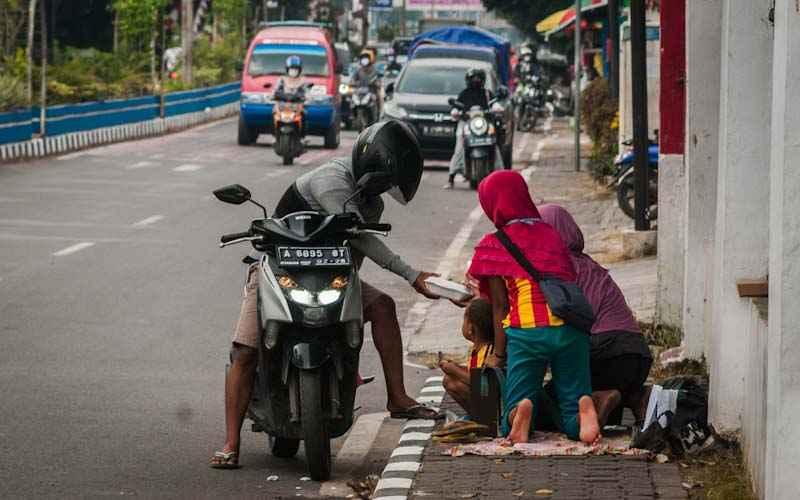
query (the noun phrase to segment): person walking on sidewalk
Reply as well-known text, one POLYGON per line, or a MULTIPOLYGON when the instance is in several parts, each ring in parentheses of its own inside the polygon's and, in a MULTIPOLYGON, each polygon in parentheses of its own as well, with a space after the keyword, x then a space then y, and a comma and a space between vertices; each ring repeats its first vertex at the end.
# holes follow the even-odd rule
MULTIPOLYGON (((507 250, 495 233, 488 233, 477 245, 468 274, 478 279, 481 295, 489 297, 493 310, 495 350, 486 364, 499 367, 507 357, 507 376, 504 394, 504 412, 501 425, 503 434, 513 443, 527 442, 532 428, 535 408, 533 404, 541 390, 546 367, 550 366, 558 399, 562 430, 571 439, 593 444, 599 437, 599 423, 593 400, 589 363, 589 339, 587 333, 578 330, 553 314, 538 284, 507 250)), ((542 221, 522 175, 515 171, 495 171, 480 183, 478 190, 479 200, 485 213, 498 230, 502 230, 528 260, 541 274, 570 282, 575 282, 575 272, 568 250, 555 230, 542 221)))
POLYGON ((451 360, 441 360, 438 365, 444 374, 443 385, 447 393, 469 414, 472 410, 470 400, 470 370, 484 367, 486 360, 493 351, 494 330, 491 304, 480 298, 475 298, 468 303, 465 310, 462 328, 462 334, 465 339, 473 344, 469 352, 468 363, 465 367, 451 360))
MULTIPOLYGON (((333 214, 340 213, 347 203, 348 210, 356 212, 364 222, 378 223, 384 208, 381 196, 385 191, 403 205, 414 197, 420 182, 423 161, 416 138, 408 126, 398 121, 391 120, 374 124, 359 134, 352 151, 352 158, 333 159, 298 178, 287 190, 276 207, 275 217, 282 217, 294 212, 310 210, 333 214), (370 174, 386 180, 383 190, 357 195, 359 179, 370 174)), ((238 468, 241 427, 249 404, 256 368, 258 347, 262 333, 258 318, 257 292, 258 278, 257 265, 252 265, 249 271, 239 318, 233 337, 230 355, 231 366, 226 378, 225 399, 226 440, 222 450, 215 452, 210 462, 211 468, 228 469, 238 468)), ((407 394, 404 383, 401 333, 394 300, 384 292, 362 281, 363 323, 371 323, 373 339, 383 367, 388 397, 387 408, 392 418, 437 418, 438 412, 421 404, 407 394)), ((406 279, 416 291, 427 298, 438 299, 427 287, 425 279, 435 274, 417 270, 405 262, 374 235, 363 235, 351 241, 354 259, 360 264, 365 255, 382 267, 406 279)))
POLYGON ((652 355, 637 322, 622 293, 608 271, 583 252, 584 246, 584 237, 579 227, 569 212, 559 205, 548 204, 538 207, 542 220, 556 230, 567 247, 577 275, 577 281, 591 305, 595 314, 595 322, 590 333, 590 357, 592 385, 593 391, 620 391, 622 405, 631 409, 638 425, 642 423, 646 412, 647 400, 644 385, 652 364, 652 355))

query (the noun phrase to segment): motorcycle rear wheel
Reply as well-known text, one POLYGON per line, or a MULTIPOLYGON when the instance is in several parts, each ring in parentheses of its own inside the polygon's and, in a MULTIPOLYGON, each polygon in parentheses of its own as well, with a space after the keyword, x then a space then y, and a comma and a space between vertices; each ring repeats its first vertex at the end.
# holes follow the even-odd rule
POLYGON ((300 440, 287 438, 269 436, 269 446, 273 456, 281 458, 293 458, 298 452, 300 444, 300 440))
POLYGON ((305 452, 309 474, 314 481, 324 481, 329 479, 331 474, 331 457, 330 438, 325 417, 326 413, 323 403, 322 379, 320 369, 299 371, 299 386, 301 413, 301 420, 305 452))

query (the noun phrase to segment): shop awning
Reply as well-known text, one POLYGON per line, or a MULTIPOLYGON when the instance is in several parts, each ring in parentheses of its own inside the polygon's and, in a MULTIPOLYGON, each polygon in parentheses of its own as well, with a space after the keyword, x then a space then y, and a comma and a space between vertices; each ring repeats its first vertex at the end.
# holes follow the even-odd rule
MULTIPOLYGON (((547 37, 556 33, 564 29, 573 23, 575 18, 575 8, 573 7, 555 13, 549 16, 536 25, 537 32, 542 33, 547 37)), ((607 6, 608 0, 581 0, 581 13, 607 6)))

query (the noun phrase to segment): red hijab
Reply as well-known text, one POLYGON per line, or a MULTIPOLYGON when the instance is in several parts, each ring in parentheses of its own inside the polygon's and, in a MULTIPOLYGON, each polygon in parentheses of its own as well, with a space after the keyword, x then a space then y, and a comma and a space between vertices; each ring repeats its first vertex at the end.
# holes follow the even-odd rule
MULTIPOLYGON (((549 225, 541 221, 539 212, 530 196, 527 184, 519 172, 508 170, 494 172, 481 182, 478 189, 479 201, 485 213, 498 229, 502 229, 541 274, 562 279, 566 281, 575 281, 575 271, 567 248, 556 231, 549 225)), ((468 273, 479 280, 482 295, 488 295, 487 277, 496 276, 516 278, 530 278, 529 274, 517 263, 493 233, 486 234, 476 247, 468 273)))

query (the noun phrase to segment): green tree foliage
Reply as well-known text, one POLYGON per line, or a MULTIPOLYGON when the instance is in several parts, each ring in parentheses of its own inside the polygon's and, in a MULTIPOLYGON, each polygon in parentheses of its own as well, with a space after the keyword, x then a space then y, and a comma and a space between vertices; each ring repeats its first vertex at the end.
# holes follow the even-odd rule
POLYGON ((536 36, 535 24, 554 12, 567 8, 575 3, 573 0, 482 0, 483 5, 487 10, 496 12, 502 17, 506 19, 522 32, 532 36, 536 36))
POLYGON ((593 175, 597 178, 610 174, 614 156, 617 152, 618 128, 618 103, 610 94, 607 80, 603 78, 595 78, 581 94, 581 118, 585 130, 592 140, 593 144, 590 165, 593 175))
POLYGON ((112 4, 112 8, 119 16, 119 23, 118 28, 123 38, 130 42, 138 40, 149 40, 158 29, 156 25, 159 13, 167 6, 169 0, 113 0, 112 4))

